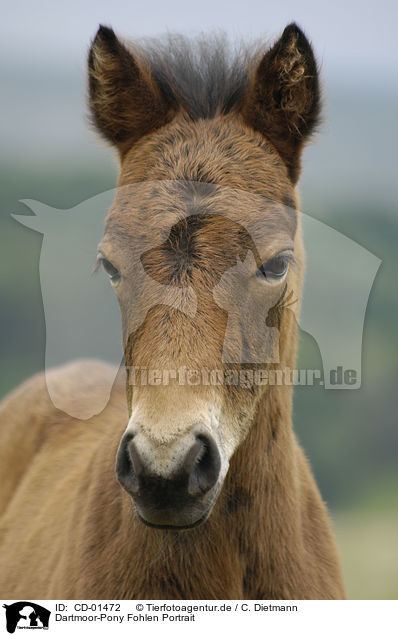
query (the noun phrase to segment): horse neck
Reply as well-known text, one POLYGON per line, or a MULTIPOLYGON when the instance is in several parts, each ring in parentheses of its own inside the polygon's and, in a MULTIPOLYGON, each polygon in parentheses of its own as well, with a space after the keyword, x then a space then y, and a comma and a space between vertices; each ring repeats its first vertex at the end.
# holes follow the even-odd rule
POLYGON ((235 497, 237 505, 243 508, 241 522, 245 527, 248 534, 255 543, 265 541, 270 545, 273 536, 281 538, 285 531, 279 526, 276 533, 275 523, 283 526, 285 520, 289 520, 288 526, 292 527, 293 519, 298 519, 299 513, 297 508, 298 496, 298 467, 297 446, 291 423, 292 388, 287 386, 273 387, 263 396, 258 405, 248 436, 238 449, 232 458, 226 484, 226 497, 235 497), (258 533, 260 527, 263 532, 258 533))

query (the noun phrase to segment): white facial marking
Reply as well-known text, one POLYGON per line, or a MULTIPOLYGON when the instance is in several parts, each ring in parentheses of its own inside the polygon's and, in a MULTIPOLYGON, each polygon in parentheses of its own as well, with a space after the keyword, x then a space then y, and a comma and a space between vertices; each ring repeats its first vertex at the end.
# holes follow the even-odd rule
POLYGON ((136 405, 133 409, 125 434, 133 435, 137 451, 145 464, 153 474, 169 479, 179 468, 183 460, 195 442, 198 434, 210 436, 216 443, 220 454, 221 462, 220 479, 223 480, 227 472, 229 464, 228 460, 235 446, 231 439, 225 440, 221 434, 220 416, 217 408, 202 401, 196 401, 191 407, 188 413, 185 409, 153 410, 136 405))

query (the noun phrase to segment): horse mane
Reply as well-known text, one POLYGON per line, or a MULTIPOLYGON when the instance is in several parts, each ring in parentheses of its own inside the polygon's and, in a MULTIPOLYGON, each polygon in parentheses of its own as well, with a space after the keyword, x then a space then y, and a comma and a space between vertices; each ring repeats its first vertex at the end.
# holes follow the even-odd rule
POLYGON ((192 38, 176 34, 170 34, 158 39, 147 38, 133 44, 134 50, 148 65, 154 79, 166 98, 176 106, 182 106, 191 119, 212 118, 218 113, 226 114, 241 104, 249 84, 252 69, 259 52, 260 46, 240 43, 236 47, 232 47, 225 34, 202 35, 192 38))

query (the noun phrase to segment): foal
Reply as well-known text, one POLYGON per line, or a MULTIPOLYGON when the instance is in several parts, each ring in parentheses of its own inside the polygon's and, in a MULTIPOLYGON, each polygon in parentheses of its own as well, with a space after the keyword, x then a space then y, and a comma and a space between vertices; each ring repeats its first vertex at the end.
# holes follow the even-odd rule
MULTIPOLYGON (((301 30, 293 23, 264 55, 229 61, 216 41, 189 49, 182 39, 144 51, 121 43, 110 28, 100 27, 89 53, 89 92, 92 117, 99 132, 118 149, 121 167, 117 196, 106 220, 105 234, 98 249, 98 264, 105 268, 121 306, 126 373, 116 381, 109 404, 100 415, 83 422, 57 411, 47 396, 43 376, 33 378, 5 400, 0 417, 2 458, 1 595, 12 598, 337 599, 345 596, 327 512, 291 425, 292 386, 267 382, 268 372, 294 368, 297 338, 295 317, 303 278, 303 251, 295 186, 300 172, 300 154, 317 121, 319 110, 318 72, 311 47, 301 30), (249 370, 258 381, 248 385, 239 380, 249 370), (137 381, 137 369, 148 371, 151 381, 137 381)), ((104 364, 86 361, 51 371, 53 383, 74 402, 95 397, 109 370, 104 364)))

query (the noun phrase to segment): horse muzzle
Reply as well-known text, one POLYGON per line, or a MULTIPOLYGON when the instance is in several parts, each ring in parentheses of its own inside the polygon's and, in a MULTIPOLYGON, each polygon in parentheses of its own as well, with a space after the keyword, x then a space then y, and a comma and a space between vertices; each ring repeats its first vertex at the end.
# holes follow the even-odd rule
POLYGON ((156 470, 156 450, 151 455, 141 436, 126 432, 120 443, 117 455, 116 472, 119 482, 132 498, 139 518, 142 522, 151 527, 178 530, 187 529, 200 525, 208 517, 221 486, 221 474, 222 462, 218 445, 209 433, 199 432, 190 436, 188 444, 186 443, 179 449, 174 446, 163 448, 157 451, 168 459, 162 463, 163 470, 156 470))

